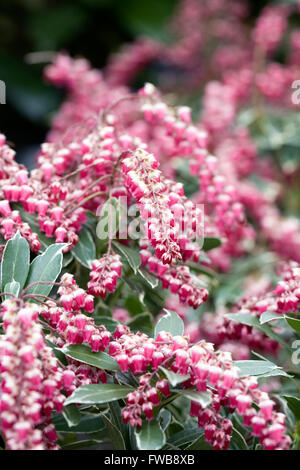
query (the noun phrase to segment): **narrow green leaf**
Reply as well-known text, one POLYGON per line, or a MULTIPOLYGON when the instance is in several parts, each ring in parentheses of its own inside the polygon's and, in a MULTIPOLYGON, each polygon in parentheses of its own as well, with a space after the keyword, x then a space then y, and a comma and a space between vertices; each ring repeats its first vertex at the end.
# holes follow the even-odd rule
POLYGON ((63 257, 62 268, 68 267, 71 262, 72 262, 74 258, 71 252, 66 252, 68 253, 64 253, 63 257))
POLYGON ((86 450, 87 447, 97 446, 97 447, 104 441, 100 440, 92 439, 89 439, 85 440, 77 441, 62 445, 61 448, 61 450, 86 450))
POLYGON ((211 392, 208 391, 204 392, 200 392, 196 390, 176 390, 176 392, 192 401, 196 402, 200 404, 201 404, 202 408, 207 408, 205 407, 209 406, 212 401, 212 399, 211 392))
POLYGON ((283 395, 283 397, 286 401, 288 405, 288 406, 295 416, 297 420, 300 420, 300 398, 293 396, 287 395, 283 395))
POLYGON ((80 230, 78 243, 72 248, 71 252, 80 264, 90 269, 92 262, 96 257, 96 250, 94 241, 92 236, 90 232, 86 227, 82 227, 82 229, 80 230))
POLYGON ((121 243, 113 242, 113 245, 116 250, 123 256, 133 270, 135 274, 136 274, 141 264, 141 260, 139 252, 137 248, 135 249, 122 244, 121 243))
POLYGON ((54 244, 48 247, 44 253, 36 257, 33 261, 30 266, 29 273, 26 284, 27 286, 35 282, 39 281, 50 282, 50 284, 36 284, 27 290, 27 294, 42 294, 48 296, 53 286, 51 283, 54 283, 61 271, 63 258, 62 249, 67 245, 63 243, 61 244, 54 244))
POLYGON ((77 406, 78 405, 72 404, 71 405, 65 406, 63 409, 63 415, 69 427, 75 426, 78 425, 81 419, 81 414, 77 406))
POLYGON ((84 385, 75 390, 71 396, 67 398, 65 402, 65 406, 72 403, 89 404, 101 404, 120 399, 126 397, 133 389, 126 386, 122 386, 114 384, 87 384, 89 385, 84 385))
MULTIPOLYGON (((13 281, 5 285, 4 290, 4 292, 10 293, 18 297, 20 292, 20 283, 13 280, 13 281)), ((5 298, 12 298, 9 296, 5 296, 5 298)))
POLYGON ((239 361, 233 361, 234 365, 240 369, 239 374, 241 376, 249 376, 247 375, 256 376, 260 376, 272 372, 272 375, 276 375, 277 370, 279 375, 283 374, 288 375, 280 368, 275 364, 269 361, 255 360, 241 360, 239 361))
POLYGON ((282 315, 276 314, 278 313, 271 312, 265 311, 267 312, 263 312, 259 318, 260 324, 264 324, 272 321, 281 319, 283 318, 282 315))
POLYGON ((133 332, 141 331, 142 332, 148 332, 148 331, 152 332, 152 328, 153 320, 152 316, 148 313, 142 313, 140 314, 135 316, 128 324, 128 325, 133 332))
MULTIPOLYGON (((100 431, 105 427, 104 423, 101 417, 97 415, 85 414, 81 414, 81 419, 79 423, 70 427, 63 414, 56 414, 53 418, 53 423, 55 426, 57 432, 72 433, 82 433, 86 434, 93 433, 100 431)), ((69 405, 67 408, 70 406, 77 406, 75 405, 69 405)))
POLYGON ((164 331, 168 332, 172 334, 172 336, 182 335, 184 331, 184 325, 182 320, 178 315, 176 312, 170 311, 164 309, 167 313, 163 316, 160 319, 157 323, 155 327, 154 337, 156 338, 160 331, 164 331))
POLYGON ((230 444, 230 448, 232 448, 235 450, 249 450, 249 449, 245 440, 241 433, 234 427, 233 426, 231 440, 230 444))
POLYGON ((201 434, 201 435, 185 448, 185 450, 193 451, 198 450, 213 450, 213 449, 208 442, 206 442, 204 434, 205 433, 201 434))
POLYGON ((150 273, 143 267, 142 267, 138 269, 138 273, 143 280, 146 281, 149 286, 154 289, 155 288, 158 286, 159 282, 158 278, 150 273))
POLYGON ((188 375, 182 375, 174 372, 165 368, 161 366, 159 366, 159 368, 163 373, 171 385, 173 387, 175 387, 179 384, 189 379, 191 377, 188 375))
POLYGON ((137 446, 139 450, 158 450, 162 448, 166 442, 166 438, 164 433, 160 425, 157 421, 153 420, 149 421, 144 421, 142 427, 140 431, 135 431, 135 435, 137 446))
POLYGON ((25 284, 29 269, 30 255, 29 245, 27 241, 17 232, 14 237, 7 242, 4 250, 1 265, 1 290, 4 291, 5 286, 13 281, 18 282, 20 286, 19 291, 23 291, 22 290, 25 284))
POLYGON ((196 438, 198 438, 203 435, 203 429, 200 429, 196 427, 189 427, 177 432, 168 439, 167 446, 169 442, 172 446, 178 447, 182 447, 187 445, 195 441, 196 438))
POLYGON ((95 324, 99 326, 99 325, 103 325, 110 333, 114 333, 119 323, 117 321, 110 317, 104 316, 97 316, 99 317, 94 317, 95 324))
MULTIPOLYGON (((205 237, 203 242, 202 249, 206 252, 218 247, 221 246, 222 243, 220 239, 216 237, 205 237)), ((201 241, 202 243, 202 240, 201 241)))
POLYGON ((159 421, 160 419, 161 426, 164 432, 168 427, 171 422, 172 418, 172 417, 171 413, 166 409, 164 408, 162 408, 159 413, 158 416, 159 421))
POLYGON ((91 351, 91 349, 86 345, 72 345, 68 344, 62 348, 62 352, 67 356, 79 361, 102 369, 114 371, 119 371, 120 368, 117 362, 110 356, 107 353, 100 351, 96 353, 91 351))
POLYGON ((300 320, 295 319, 287 316, 284 316, 284 317, 286 321, 293 330, 300 334, 300 320))
POLYGON ((108 434, 115 450, 125 450, 125 443, 121 433, 117 427, 116 427, 103 413, 102 418, 106 426, 108 434))

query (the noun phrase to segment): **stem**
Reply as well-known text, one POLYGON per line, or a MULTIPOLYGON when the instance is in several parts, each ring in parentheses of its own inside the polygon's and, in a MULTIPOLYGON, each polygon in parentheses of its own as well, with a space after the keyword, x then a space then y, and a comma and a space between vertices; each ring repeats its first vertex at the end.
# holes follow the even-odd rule
MULTIPOLYGON (((87 202, 89 200, 99 195, 102 195, 106 193, 102 191, 98 191, 96 192, 91 194, 77 204, 76 207, 77 208, 81 206, 87 202)), ((67 216, 73 210, 72 207, 67 211, 65 212, 65 216, 67 216)))
POLYGON ((15 298, 16 300, 18 297, 11 293, 7 292, 1 292, 0 295, 0 297, 8 295, 9 296, 11 296, 15 298))
POLYGON ((107 117, 112 110, 113 109, 122 102, 133 99, 138 99, 141 97, 138 95, 127 95, 120 98, 107 107, 103 114, 103 119, 106 123, 107 119, 107 117))
POLYGON ((134 153, 130 150, 125 150, 127 151, 123 151, 119 156, 114 166, 111 177, 111 184, 113 183, 116 172, 119 164, 123 157, 129 153, 134 153))
POLYGON ((63 284, 59 282, 43 281, 36 281, 32 283, 25 287, 21 293, 21 297, 23 297, 23 296, 27 290, 36 285, 48 285, 57 286, 61 286, 70 287, 66 284, 63 284))
POLYGON ((52 301, 56 303, 58 303, 58 301, 56 299, 49 297, 45 295, 36 293, 37 294, 28 294, 24 296, 23 295, 23 299, 31 299, 39 301, 40 300, 35 297, 41 297, 47 300, 52 301))

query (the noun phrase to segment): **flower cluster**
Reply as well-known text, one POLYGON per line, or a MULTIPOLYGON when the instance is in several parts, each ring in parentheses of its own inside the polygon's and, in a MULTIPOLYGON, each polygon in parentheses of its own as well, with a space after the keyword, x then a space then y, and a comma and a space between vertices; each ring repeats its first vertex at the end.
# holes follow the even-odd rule
POLYGON ((41 308, 31 303, 26 303, 20 308, 15 300, 5 300, 1 307, 1 314, 5 335, 1 337, 0 349, 1 353, 1 396, 0 405, 1 427, 8 449, 15 450, 28 450, 55 449, 57 437, 55 429, 51 421, 52 410, 62 411, 65 396, 61 393, 64 386, 62 371, 50 347, 46 345, 41 327, 37 320, 41 308))
POLYGON ((105 254, 102 258, 98 260, 94 260, 92 264, 92 269, 90 273, 90 280, 87 285, 89 293, 100 297, 105 298, 107 292, 112 292, 115 290, 118 278, 120 278, 121 274, 122 264, 120 260, 120 256, 116 254, 105 254))
POLYGON ((183 375, 183 390, 193 388, 202 392, 207 392, 210 397, 211 406, 207 409, 197 402, 192 402, 190 415, 198 417, 198 425, 204 428, 206 440, 216 449, 226 449, 229 445, 232 427, 231 421, 225 419, 219 414, 221 407, 228 408, 231 412, 235 411, 242 416, 245 426, 251 427, 253 435, 259 437, 262 445, 267 449, 289 448, 290 439, 285 435, 284 415, 274 411, 275 403, 271 400, 266 392, 262 392, 258 387, 256 379, 252 377, 239 377, 238 368, 233 365, 230 353, 220 351, 215 352, 212 344, 201 341, 193 346, 189 344, 188 338, 180 336, 173 336, 162 330, 154 340, 141 333, 134 334, 126 327, 118 327, 114 335, 114 340, 110 343, 109 352, 119 364, 122 371, 130 370, 136 377, 139 373, 139 388, 127 396, 127 405, 122 414, 124 422, 129 422, 132 426, 140 427, 142 414, 148 419, 153 419, 153 408, 160 404, 163 397, 169 396, 170 392, 168 381, 161 376, 162 366, 177 374, 183 375), (151 366, 152 373, 146 373, 147 366, 151 366), (252 402, 256 404, 258 409, 252 406, 252 402))

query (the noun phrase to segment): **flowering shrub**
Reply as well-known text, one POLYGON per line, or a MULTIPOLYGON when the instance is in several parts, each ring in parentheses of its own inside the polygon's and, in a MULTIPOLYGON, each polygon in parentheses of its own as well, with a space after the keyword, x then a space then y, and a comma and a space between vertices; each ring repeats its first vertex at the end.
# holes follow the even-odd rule
POLYGON ((299 362, 300 246, 299 219, 288 215, 287 188, 299 185, 299 160, 288 158, 288 148, 299 154, 298 117, 291 98, 292 83, 299 75, 299 31, 286 35, 292 47, 284 65, 273 59, 297 7, 280 5, 265 7, 251 31, 245 20, 248 14, 240 2, 203 2, 184 0, 173 22, 181 33, 171 48, 144 37, 111 59, 103 74, 91 68, 87 61, 59 53, 45 71, 45 80, 67 89, 67 98, 53 119, 51 130, 37 155, 36 168, 30 172, 18 162, 4 135, 0 136, 1 367, 0 417, 3 448, 11 450, 37 450, 108 445, 117 450, 202 449, 298 449, 300 408, 299 385, 299 362), (156 59, 184 70, 185 86, 195 93, 198 88, 204 90, 201 115, 192 120, 192 109, 182 104, 180 99, 168 94, 162 79, 161 89, 148 82, 136 92, 128 87, 140 69, 156 59), (202 38, 201 30, 206 22, 212 26, 202 38), (215 45, 218 35, 226 39, 226 45, 215 45), (206 64, 208 47, 212 46, 210 62, 206 64))

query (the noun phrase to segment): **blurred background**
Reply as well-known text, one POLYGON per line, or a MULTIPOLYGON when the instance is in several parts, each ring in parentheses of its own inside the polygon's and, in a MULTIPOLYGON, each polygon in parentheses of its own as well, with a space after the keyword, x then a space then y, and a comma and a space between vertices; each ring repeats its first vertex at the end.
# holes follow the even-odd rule
MULTIPOLYGON (((52 114, 59 106, 65 93, 44 83, 42 75, 45 63, 53 51, 64 50, 75 56, 82 56, 90 60, 94 67, 102 68, 111 54, 118 51, 123 44, 131 42, 137 37, 142 35, 167 42, 169 32, 166 26, 178 4, 178 0, 72 0, 0 0, 0 79, 6 83, 6 104, 0 107, 0 129, 17 150, 17 159, 32 167, 32 158, 39 144, 44 140, 52 114), (34 54, 39 52, 44 52, 40 55, 34 54)), ((264 6, 270 2, 264 0, 254 1, 240 0, 246 2, 250 8, 250 16, 247 21, 253 22, 264 6)), ((155 81, 155 74, 160 72, 159 64, 155 64, 140 76, 140 82, 149 79, 155 81)), ((169 70, 169 75, 177 71, 169 70)))
MULTIPOLYGON (((40 60, 39 55, 32 58, 29 54, 34 52, 66 50, 72 55, 85 57, 90 60, 94 67, 103 68, 110 54, 119 50, 121 45, 132 41, 137 35, 144 34, 155 37, 159 36, 168 18, 176 6, 177 0, 149 0, 145 2, 138 0, 72 0, 0 0, 0 79, 6 83, 6 104, 0 107, 0 129, 15 146, 19 160, 28 162, 37 147, 43 140, 47 131, 52 112, 57 109, 63 97, 63 91, 44 84, 42 74, 45 63, 32 63, 40 60)), ((47 58, 47 52, 41 59, 47 58)))

